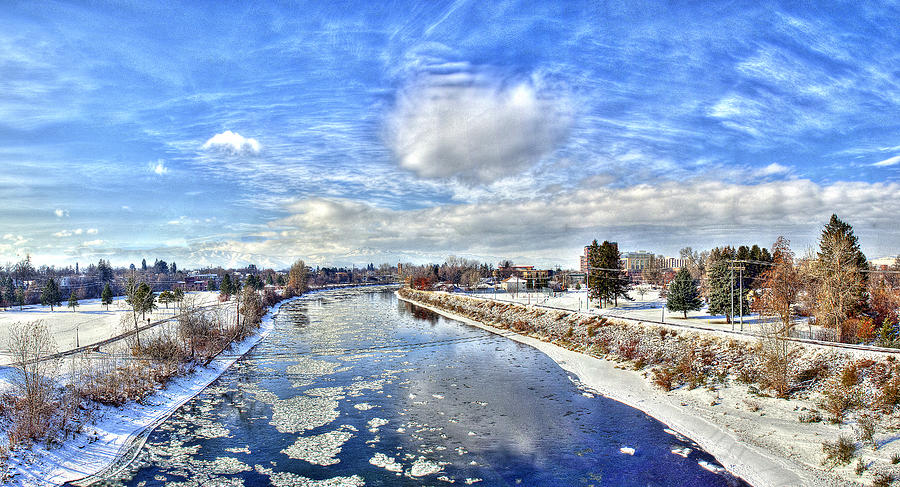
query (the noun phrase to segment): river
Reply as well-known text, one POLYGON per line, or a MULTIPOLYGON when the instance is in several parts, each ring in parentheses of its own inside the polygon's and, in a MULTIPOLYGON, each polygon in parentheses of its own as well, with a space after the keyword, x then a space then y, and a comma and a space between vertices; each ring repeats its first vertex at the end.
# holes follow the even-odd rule
POLYGON ((231 486, 342 486, 429 485, 694 486, 746 485, 720 468, 714 458, 642 412, 590 392, 544 354, 531 347, 443 317, 398 300, 390 288, 336 290, 310 295, 281 307, 273 333, 199 395, 152 432, 136 460, 116 478, 107 480, 104 485, 231 486))

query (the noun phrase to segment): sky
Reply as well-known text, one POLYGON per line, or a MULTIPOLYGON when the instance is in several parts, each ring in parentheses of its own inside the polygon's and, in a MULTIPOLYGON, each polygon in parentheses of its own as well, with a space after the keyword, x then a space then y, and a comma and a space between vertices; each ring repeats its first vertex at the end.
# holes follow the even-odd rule
POLYGON ((70 265, 108 259, 116 266, 162 259, 185 268, 206 265, 284 267, 300 257, 315 265, 443 261, 448 255, 547 266, 576 267, 581 249, 593 239, 617 241, 621 249, 677 255, 679 248, 772 243, 785 235, 799 255, 810 249, 833 212, 853 226, 866 255, 875 258, 900 253, 900 29, 900 4, 872 2, 702 2, 390 1, 378 2, 154 2, 5 2, 0 16, 0 262, 14 262, 29 254, 37 264, 70 265))

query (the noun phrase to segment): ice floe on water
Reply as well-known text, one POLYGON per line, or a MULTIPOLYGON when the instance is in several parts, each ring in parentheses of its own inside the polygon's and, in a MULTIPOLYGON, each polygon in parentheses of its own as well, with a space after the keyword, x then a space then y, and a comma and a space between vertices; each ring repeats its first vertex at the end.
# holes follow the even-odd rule
POLYGON ((440 472, 444 469, 440 464, 426 459, 426 458, 420 456, 412 465, 409 470, 408 475, 412 477, 420 477, 435 474, 440 472))
POLYGON ((693 450, 691 448, 683 447, 680 448, 672 448, 671 451, 672 453, 683 457, 683 458, 687 458, 692 451, 693 450))
POLYGON ((702 460, 698 461, 699 466, 713 473, 720 474, 725 472, 724 468, 718 465, 702 460))
POLYGON ((386 425, 389 421, 385 419, 376 417, 368 421, 367 423, 369 431, 373 433, 376 433, 380 427, 386 425))
POLYGON ((315 465, 327 466, 339 463, 341 461, 336 457, 342 450, 342 446, 353 436, 350 432, 338 430, 318 435, 299 437, 294 444, 280 452, 291 458, 303 460, 315 465))
POLYGON ((377 406, 374 406, 368 403, 360 403, 354 405, 354 408, 361 411, 366 411, 372 409, 377 406))
POLYGON ((336 477, 328 479, 318 480, 311 479, 303 476, 288 472, 274 472, 270 474, 270 482, 273 487, 361 487, 365 485, 363 478, 359 475, 355 475, 347 477, 336 477))
POLYGON ((635 449, 631 447, 621 447, 619 450, 621 453, 633 456, 635 453, 635 449))
POLYGON ((402 464, 398 463, 394 457, 390 457, 383 453, 378 452, 369 461, 369 463, 377 467, 383 468, 387 470, 398 474, 402 472, 403 468, 402 464))
POLYGON ((472 485, 476 483, 481 482, 484 480, 480 478, 466 478, 463 482, 467 485, 472 485))
POLYGON ((241 453, 250 454, 252 453, 249 447, 249 445, 245 445, 244 447, 230 447, 223 449, 227 452, 232 453, 241 453))
POLYGON ((299 396, 279 401, 274 404, 272 416, 270 423, 281 433, 300 433, 330 423, 339 417, 338 401, 331 397, 320 397, 299 396))

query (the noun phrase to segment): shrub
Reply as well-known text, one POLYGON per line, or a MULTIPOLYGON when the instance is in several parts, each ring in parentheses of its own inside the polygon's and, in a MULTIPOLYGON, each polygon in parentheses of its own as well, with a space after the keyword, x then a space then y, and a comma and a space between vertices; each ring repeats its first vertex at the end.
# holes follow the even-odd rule
POLYGON ((856 364, 849 364, 842 370, 841 377, 841 384, 845 387, 850 387, 857 384, 859 379, 858 370, 856 364))
POLYGON ((654 369, 652 373, 653 377, 652 379, 653 383, 665 391, 671 391, 674 387, 674 380, 678 373, 672 368, 665 365, 654 369))
POLYGON ((859 458, 856 465, 854 470, 856 475, 860 476, 864 473, 866 469, 866 465, 862 459, 863 458, 859 458))
POLYGON ((825 456, 821 464, 830 470, 837 466, 847 465, 851 462, 856 452, 856 446, 851 438, 841 435, 835 442, 824 442, 822 446, 822 450, 825 456))
POLYGON ((875 416, 871 414, 865 413, 860 415, 857 421, 857 437, 861 442, 870 444, 874 450, 878 450, 878 444, 875 436, 877 421, 875 416))
POLYGON ((872 487, 888 487, 892 485, 895 479, 894 475, 889 473, 876 473, 873 480, 872 487))
POLYGON ((891 460, 890 458, 891 464, 897 465, 895 464, 900 464, 900 453, 896 453, 896 452, 891 455, 891 460))
POLYGON ((801 423, 817 423, 823 420, 820 413, 817 410, 812 410, 807 412, 801 413, 798 418, 801 423))

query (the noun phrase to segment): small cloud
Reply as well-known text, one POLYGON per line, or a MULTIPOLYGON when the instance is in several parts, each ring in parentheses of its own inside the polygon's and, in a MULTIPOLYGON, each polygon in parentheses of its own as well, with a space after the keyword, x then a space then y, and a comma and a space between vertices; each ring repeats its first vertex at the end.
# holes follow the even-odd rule
POLYGON ((103 244, 105 240, 98 239, 96 240, 86 241, 81 244, 86 247, 93 246, 98 246, 103 244))
POLYGON ((83 229, 80 228, 73 230, 73 232, 76 235, 81 235, 83 233, 83 229))
POLYGON ((788 174, 791 170, 791 168, 777 163, 772 163, 767 166, 756 171, 756 175, 763 177, 771 176, 788 174))
POLYGON ((69 216, 69 212, 68 210, 60 209, 56 209, 55 208, 54 213, 58 218, 67 217, 69 216))
POLYGON ((258 154, 261 149, 259 142, 253 138, 246 138, 237 133, 229 130, 215 135, 206 141, 202 147, 206 150, 214 150, 227 153, 234 155, 245 155, 258 154))
POLYGON ((52 234, 56 237, 68 237, 72 235, 72 232, 71 232, 67 230, 63 230, 52 234))
POLYGON ((892 166, 900 163, 900 155, 898 155, 872 164, 872 166, 884 167, 887 166, 892 166))
POLYGON ((98 229, 94 228, 93 228, 85 230, 87 231, 85 232, 90 235, 95 235, 98 233, 98 229))
POLYGON ((121 208, 123 211, 130 212, 132 211, 131 207, 126 205, 121 206, 121 208))
POLYGON ((163 175, 169 172, 169 169, 165 165, 165 161, 159 158, 155 164, 151 162, 149 165, 151 171, 158 175, 163 175))

